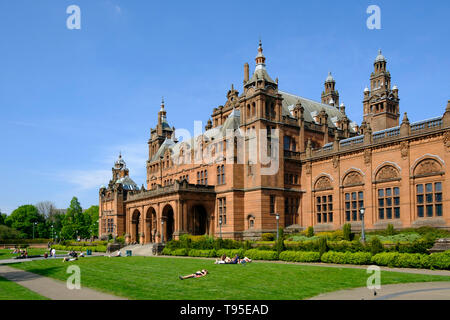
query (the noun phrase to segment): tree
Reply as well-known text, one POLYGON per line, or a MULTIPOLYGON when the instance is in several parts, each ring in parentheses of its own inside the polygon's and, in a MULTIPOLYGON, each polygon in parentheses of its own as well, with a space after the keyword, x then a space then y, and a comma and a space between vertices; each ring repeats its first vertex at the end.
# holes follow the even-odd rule
POLYGON ((3 213, 2 214, 0 210, 0 225, 5 225, 6 223, 6 221, 7 215, 3 213))
POLYGON ((347 223, 343 225, 343 236, 344 240, 351 241, 352 239, 351 224, 347 223))
POLYGON ((56 207, 53 202, 49 201, 41 201, 43 202, 38 202, 36 205, 36 207, 39 213, 44 216, 46 220, 49 220, 56 211, 56 207))
POLYGON ((12 228, 17 230, 22 233, 28 238, 33 238, 33 224, 37 223, 34 228, 35 237, 45 237, 45 229, 41 224, 45 226, 45 220, 44 216, 40 215, 36 207, 32 205, 23 205, 18 208, 11 213, 6 219, 6 225, 12 228))
POLYGON ((99 210, 99 206, 94 205, 89 208, 84 212, 85 218, 85 222, 89 222, 89 232, 90 236, 98 236, 98 230, 99 210))
POLYGON ((63 238, 68 239, 74 239, 78 236, 85 238, 89 237, 89 224, 90 222, 84 214, 81 206, 77 198, 73 197, 71 201, 70 205, 64 218, 62 224, 62 228, 61 233, 63 238))

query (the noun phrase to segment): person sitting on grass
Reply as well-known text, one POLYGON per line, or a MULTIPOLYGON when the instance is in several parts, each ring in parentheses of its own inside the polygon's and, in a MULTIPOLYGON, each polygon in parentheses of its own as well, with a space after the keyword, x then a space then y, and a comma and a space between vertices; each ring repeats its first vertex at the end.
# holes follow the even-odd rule
POLYGON ((230 259, 225 255, 227 254, 223 254, 220 259, 216 259, 215 264, 226 264, 227 259, 230 259))
POLYGON ((179 276, 180 280, 188 279, 189 278, 199 278, 205 276, 209 273, 208 272, 206 269, 202 269, 204 270, 198 271, 196 273, 185 276, 179 276))

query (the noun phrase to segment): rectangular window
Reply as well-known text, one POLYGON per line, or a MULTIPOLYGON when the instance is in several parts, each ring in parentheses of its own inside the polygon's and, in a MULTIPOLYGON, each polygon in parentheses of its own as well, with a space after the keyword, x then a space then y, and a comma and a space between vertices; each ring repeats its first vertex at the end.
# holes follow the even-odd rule
POLYGON ((345 205, 346 221, 356 221, 361 220, 360 211, 360 209, 364 207, 364 194, 362 190, 358 192, 346 193, 345 196, 345 205))
POLYGON ((331 195, 327 195, 329 196, 323 195, 325 196, 317 196, 316 199, 316 207, 317 221, 318 223, 322 223, 333 222, 333 196, 331 195))
POLYGON ((222 225, 225 225, 226 223, 226 198, 218 198, 218 212, 219 218, 217 222, 218 226, 219 224, 220 218, 222 221, 222 225))
POLYGON ((275 197, 274 195, 270 195, 270 213, 275 213, 275 197))
POLYGON ((418 217, 427 217, 442 216, 442 199, 443 201, 442 192, 442 182, 434 182, 436 183, 416 184, 416 199, 417 213, 418 217))
POLYGON ((390 188, 378 189, 378 198, 379 218, 380 220, 385 219, 400 219, 400 192, 398 187, 393 187, 395 188, 390 188))

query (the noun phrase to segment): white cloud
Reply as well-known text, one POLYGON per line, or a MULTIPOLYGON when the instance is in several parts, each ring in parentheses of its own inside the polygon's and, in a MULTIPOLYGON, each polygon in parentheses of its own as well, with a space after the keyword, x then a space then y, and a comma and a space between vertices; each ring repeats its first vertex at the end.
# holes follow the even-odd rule
POLYGON ((76 186, 78 190, 82 190, 97 189, 103 184, 107 185, 107 183, 111 178, 111 170, 73 170, 75 171, 70 171, 59 174, 60 179, 76 186))
POLYGON ((115 7, 116 13, 121 14, 121 7, 117 5, 115 5, 115 7))

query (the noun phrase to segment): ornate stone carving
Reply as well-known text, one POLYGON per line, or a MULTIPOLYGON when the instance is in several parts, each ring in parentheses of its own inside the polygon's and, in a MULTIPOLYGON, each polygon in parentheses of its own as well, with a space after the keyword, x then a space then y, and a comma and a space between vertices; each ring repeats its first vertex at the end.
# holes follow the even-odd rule
POLYGON ((382 167, 378 172, 376 176, 376 181, 381 181, 390 180, 394 179, 399 178, 399 174, 398 170, 394 167, 389 165, 382 167))
POLYGON ((447 152, 450 152, 450 131, 446 131, 443 136, 443 142, 447 152))
POLYGON ((311 162, 310 164, 309 162, 305 164, 305 173, 308 175, 310 175, 312 170, 312 167, 311 162))
POLYGON ((400 145, 401 155, 402 159, 407 159, 409 154, 409 145, 408 141, 402 141, 400 145))
POLYGON ((316 182, 315 186, 315 190, 321 190, 330 189, 332 188, 332 184, 330 179, 328 177, 324 176, 321 176, 316 182))
POLYGON ((370 149, 365 149, 364 152, 364 162, 366 166, 369 166, 371 164, 372 158, 372 153, 370 149))
POLYGON ((422 161, 416 166, 414 174, 417 175, 428 175, 437 174, 441 173, 442 169, 441 165, 436 160, 432 159, 426 159, 422 161))
POLYGON ((363 178, 361 174, 355 171, 352 171, 345 176, 343 184, 345 186, 349 186, 354 185, 363 184, 363 178))
POLYGON ((338 168, 339 164, 339 157, 337 156, 333 156, 333 166, 335 169, 338 168))

